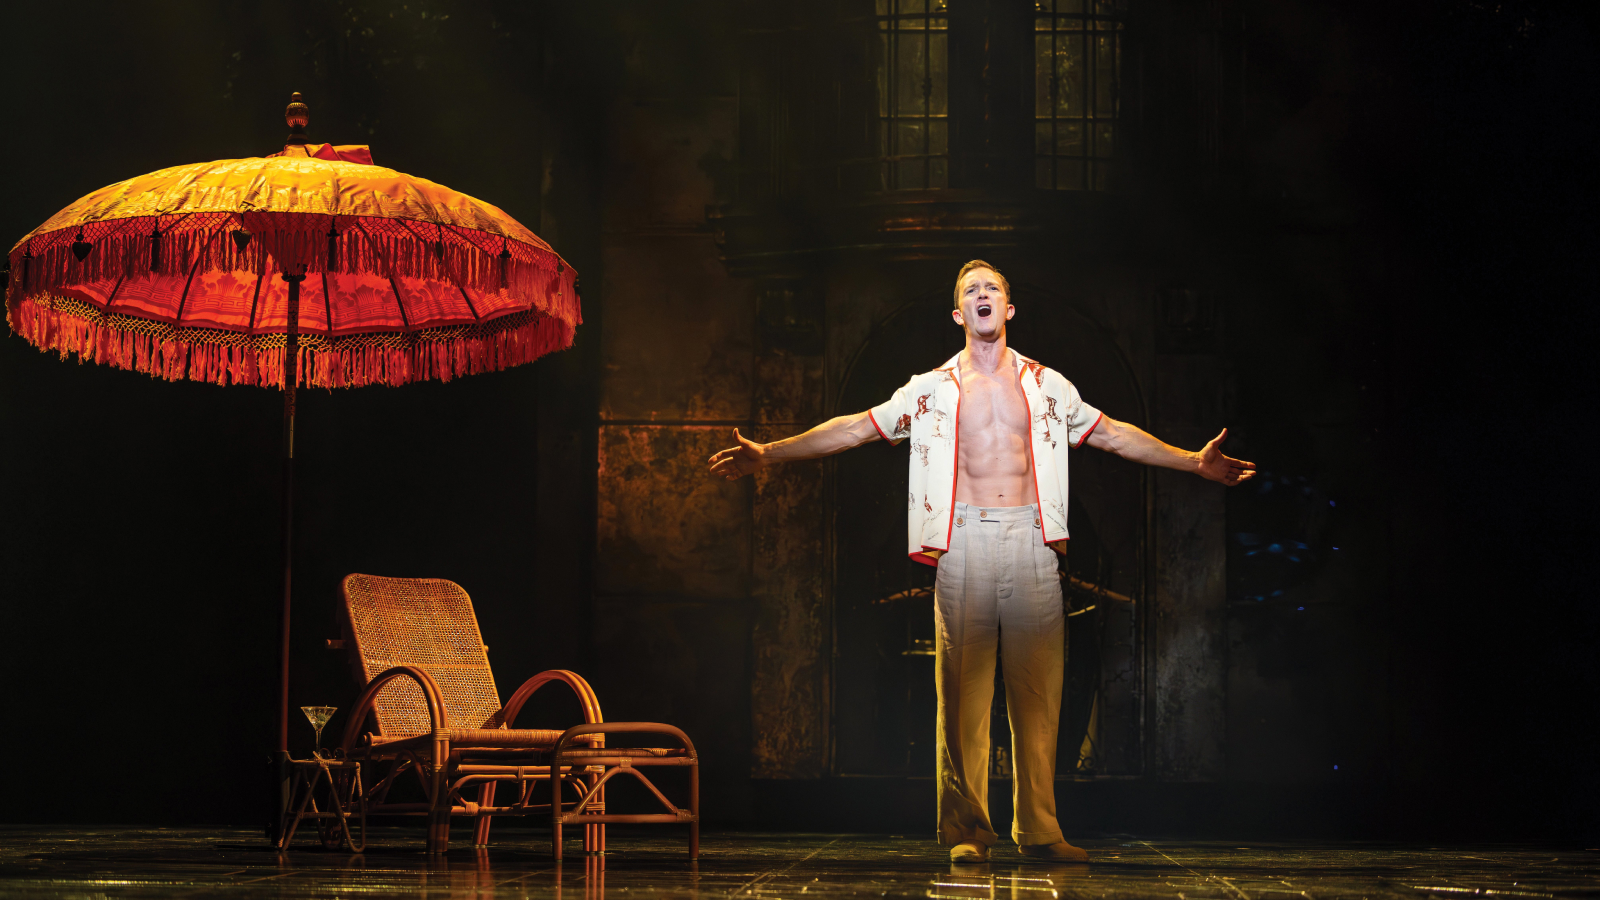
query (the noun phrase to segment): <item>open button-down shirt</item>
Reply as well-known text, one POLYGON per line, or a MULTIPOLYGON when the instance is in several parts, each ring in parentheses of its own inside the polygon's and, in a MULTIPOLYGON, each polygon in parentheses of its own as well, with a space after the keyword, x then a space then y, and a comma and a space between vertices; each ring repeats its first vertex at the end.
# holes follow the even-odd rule
MULTIPOLYGON (((959 454, 959 421, 961 394, 958 353, 940 368, 913 377, 886 402, 868 411, 879 434, 893 445, 910 438, 908 498, 908 555, 918 562, 936 566, 938 560, 924 551, 949 549, 954 513, 959 454)), ((1031 418, 1030 461, 1041 518, 1041 540, 1050 543, 1068 538, 1067 505, 1069 491, 1068 450, 1080 447, 1102 418, 1102 413, 1082 401, 1075 387, 1060 374, 1014 351, 1010 354, 1031 418)))

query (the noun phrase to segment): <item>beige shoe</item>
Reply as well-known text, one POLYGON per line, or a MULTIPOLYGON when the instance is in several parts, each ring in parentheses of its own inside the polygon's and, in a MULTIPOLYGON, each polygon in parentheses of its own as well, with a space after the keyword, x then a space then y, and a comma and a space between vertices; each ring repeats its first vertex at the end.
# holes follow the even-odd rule
POLYGON ((1090 859, 1085 851, 1066 842, 1062 841, 1050 844, 1020 845, 1019 850, 1023 856, 1061 861, 1086 862, 1090 859))
POLYGON ((963 863, 970 864, 987 862, 989 857, 988 847, 980 842, 972 841, 960 842, 950 849, 950 858, 952 863, 963 863))

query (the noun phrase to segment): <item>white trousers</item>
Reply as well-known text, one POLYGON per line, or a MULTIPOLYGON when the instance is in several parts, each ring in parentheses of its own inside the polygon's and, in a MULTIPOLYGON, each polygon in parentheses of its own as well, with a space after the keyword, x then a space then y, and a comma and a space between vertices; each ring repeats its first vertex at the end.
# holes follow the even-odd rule
POLYGON ((990 718, 997 650, 1003 653, 1003 673, 1013 748, 1014 839, 1020 844, 1046 844, 1064 840, 1055 813, 1054 764, 1063 687, 1065 625, 1056 554, 1043 543, 1035 507, 981 508, 957 502, 948 552, 939 558, 935 592, 938 717, 937 774, 939 840, 945 847, 969 840, 992 846, 998 839, 989 819, 987 790, 990 761, 990 718))

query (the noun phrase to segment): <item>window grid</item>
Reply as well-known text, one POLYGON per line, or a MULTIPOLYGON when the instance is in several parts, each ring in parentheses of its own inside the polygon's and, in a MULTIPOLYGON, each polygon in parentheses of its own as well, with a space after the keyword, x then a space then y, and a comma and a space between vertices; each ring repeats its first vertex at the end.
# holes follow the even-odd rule
POLYGON ((1123 29, 1127 0, 1035 0, 1035 116, 1036 120, 1035 185, 1039 189, 1104 191, 1110 187, 1113 162, 1119 134, 1120 81, 1123 29))
POLYGON ((947 0, 875 0, 881 64, 878 68, 878 97, 880 180, 882 190, 921 190, 948 187, 948 37, 947 0))

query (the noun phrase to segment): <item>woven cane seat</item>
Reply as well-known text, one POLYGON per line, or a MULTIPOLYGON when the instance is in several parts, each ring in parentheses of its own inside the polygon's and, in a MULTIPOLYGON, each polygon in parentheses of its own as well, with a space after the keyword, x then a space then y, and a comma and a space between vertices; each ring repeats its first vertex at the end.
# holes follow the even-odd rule
MULTIPOLYGON (((352 574, 343 583, 355 651, 367 682, 394 666, 411 665, 426 671, 438 685, 451 726, 470 732, 489 726, 498 737, 494 744, 505 747, 507 735, 544 733, 536 731, 503 731, 492 728, 501 705, 470 598, 460 586, 445 579, 409 579, 352 574)), ((382 688, 373 706, 378 732, 375 737, 390 740, 431 733, 427 704, 416 682, 399 677, 382 688)))
MULTIPOLYGON (((450 728, 444 731, 453 747, 464 748, 495 747, 540 748, 549 749, 554 747, 562 734, 561 730, 535 729, 484 729, 450 728)), ((376 746, 407 740, 408 736, 376 735, 371 742, 376 746)))

